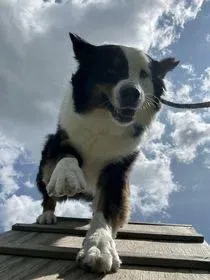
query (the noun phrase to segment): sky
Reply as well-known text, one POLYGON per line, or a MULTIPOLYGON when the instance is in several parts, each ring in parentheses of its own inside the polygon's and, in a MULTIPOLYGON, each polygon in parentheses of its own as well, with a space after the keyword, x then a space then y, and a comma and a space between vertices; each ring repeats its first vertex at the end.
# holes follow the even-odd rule
MULTIPOLYGON (((78 0, 1 0, 0 5, 0 161, 0 231, 8 231, 15 222, 32 223, 41 212, 41 196, 34 184, 42 147, 47 134, 55 132, 59 107, 67 88, 72 73, 76 68, 71 45, 68 35, 70 31, 78 34, 94 44, 113 43, 137 47, 157 59, 172 55, 181 62, 179 66, 165 78, 167 91, 164 97, 177 102, 194 102, 210 100, 210 1, 194 0, 189 1, 185 0, 78 0)), ((180 110, 163 106, 160 114, 145 135, 140 147, 141 152, 131 174, 132 206, 131 220, 143 221, 192 224, 210 243, 210 225, 209 221, 210 201, 210 109, 188 110, 180 110)), ((57 205, 56 215, 78 217, 87 217, 91 215, 90 205, 81 201, 74 201, 57 205)))

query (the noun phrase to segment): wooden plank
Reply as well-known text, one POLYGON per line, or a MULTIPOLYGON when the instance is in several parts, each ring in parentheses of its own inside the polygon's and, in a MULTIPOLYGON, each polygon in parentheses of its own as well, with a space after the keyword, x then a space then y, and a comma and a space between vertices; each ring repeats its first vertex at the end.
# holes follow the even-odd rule
MULTIPOLYGON (((177 256, 174 258, 159 256, 155 256, 155 257, 140 255, 137 253, 124 252, 122 250, 119 254, 123 264, 130 265, 147 266, 158 267, 181 268, 200 269, 210 271, 210 258, 208 257, 203 258, 194 256, 190 259, 184 256, 177 256)), ((74 260, 79 249, 74 247, 70 248, 59 247, 29 244, 0 244, 0 251, 2 254, 6 254, 20 256, 27 256, 34 257, 55 259, 68 260, 74 260)))
MULTIPOLYGON (((158 224, 152 226, 144 224, 125 224, 125 225, 123 228, 123 229, 136 231, 143 230, 154 232, 164 233, 165 232, 170 232, 183 234, 181 233, 187 233, 192 234, 192 232, 196 233, 195 229, 191 226, 185 227, 178 227, 167 225, 163 226, 158 224)), ((52 227, 60 227, 64 226, 65 227, 67 226, 73 228, 88 228, 90 224, 82 222, 74 220, 75 221, 60 221, 60 220, 52 227)), ((39 225, 35 223, 34 223, 33 225, 39 225)))
MULTIPOLYGON (((10 260, 9 260, 2 265, 2 261, 0 267, 0 279, 5 280, 17 280, 26 280, 33 279, 35 273, 38 277, 38 272, 47 266, 50 261, 51 264, 52 260, 47 259, 22 257, 23 256, 19 257, 10 256, 10 260)), ((0 260, 1 262, 1 257, 0 260)))
MULTIPOLYGON (((144 255, 152 257, 158 255, 167 256, 171 258, 176 257, 176 255, 184 256, 190 258, 192 256, 196 256, 201 258, 210 257, 210 251, 209 247, 203 244, 195 243, 190 244, 188 243, 164 242, 157 242, 146 240, 128 240, 119 239, 115 240, 117 251, 124 250, 133 253, 137 253, 140 255, 144 255)), ((54 234, 43 234, 37 238, 30 241, 30 243, 35 243, 37 244, 61 247, 74 247, 81 248, 82 246, 83 238, 76 236, 69 236, 54 234), (46 236, 44 239, 43 235, 46 236)))
MULTIPOLYGON (((192 256, 195 256, 203 258, 206 257, 210 257, 210 253, 209 246, 204 243, 202 244, 198 243, 172 242, 163 241, 156 242, 149 240, 133 240, 117 239, 115 240, 117 251, 122 249, 126 251, 139 253, 141 255, 153 256, 157 255, 167 256, 171 258, 177 255, 182 255, 189 258, 192 256)), ((18 243, 19 245, 23 244, 27 245, 27 244, 52 246, 63 247, 75 247, 79 248, 82 246, 83 238, 76 236, 70 236, 65 234, 45 233, 25 232, 17 231, 13 231, 11 235, 10 231, 7 236, 0 240, 2 244, 13 244, 18 243)))
MULTIPOLYGON (((200 234, 195 231, 193 227, 183 227, 185 228, 177 227, 179 228, 167 226, 163 227, 158 225, 151 227, 147 225, 129 225, 124 228, 119 230, 117 237, 123 239, 129 239, 136 240, 140 239, 149 240, 166 240, 183 242, 200 243, 204 242, 204 237, 200 234)), ((60 233, 79 236, 85 236, 87 231, 89 227, 88 225, 81 226, 81 224, 69 223, 59 223, 55 225, 49 225, 27 224, 22 224, 18 223, 18 224, 13 225, 12 229, 18 231, 44 232, 47 233, 60 233)))
MULTIPOLYGON (((117 273, 104 275, 98 275, 90 273, 84 272, 81 268, 77 267, 75 261, 65 260, 58 260, 38 258, 13 256, 7 261, 7 270, 2 270, 0 265, 0 279, 7 280, 27 280, 31 279, 38 280, 54 280, 63 279, 96 280, 129 280, 131 279, 146 280, 210 280, 210 272, 202 270, 180 269, 172 270, 174 269, 155 267, 144 267, 126 266, 122 266, 120 270, 117 273), (25 263, 22 266, 18 265, 21 262, 25 263)), ((2 257, 5 257, 0 255, 0 263, 2 263, 2 257)))
MULTIPOLYGON (((131 225, 141 225, 160 226, 167 226, 184 227, 192 227, 192 225, 190 224, 180 224, 162 223, 151 223, 145 222, 133 221, 129 221, 128 224, 131 225)), ((60 222, 64 222, 62 221, 69 222, 79 222, 84 224, 88 224, 91 220, 90 218, 81 218, 69 217, 65 217, 57 216, 57 221, 60 222)))

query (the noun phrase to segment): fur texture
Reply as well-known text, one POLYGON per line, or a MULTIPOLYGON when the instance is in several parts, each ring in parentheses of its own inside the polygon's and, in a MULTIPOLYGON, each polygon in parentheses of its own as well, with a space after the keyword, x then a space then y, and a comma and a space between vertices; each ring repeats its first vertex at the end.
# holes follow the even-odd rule
POLYGON ((109 45, 95 46, 85 41, 76 35, 70 34, 76 59, 78 63, 78 69, 72 76, 70 88, 65 97, 60 110, 58 128, 55 134, 49 136, 44 147, 36 184, 43 195, 43 214, 37 218, 37 222, 42 224, 56 223, 56 218, 54 214, 56 202, 68 198, 84 198, 93 200, 93 217, 82 248, 78 254, 77 260, 81 266, 95 272, 101 272, 105 273, 118 270, 120 262, 113 239, 116 235, 118 230, 128 219, 130 206, 129 201, 129 173, 138 153, 138 147, 144 130, 149 126, 160 107, 159 97, 163 94, 164 88, 163 77, 179 63, 172 58, 166 59, 159 62, 154 60, 139 50, 125 46, 109 45))

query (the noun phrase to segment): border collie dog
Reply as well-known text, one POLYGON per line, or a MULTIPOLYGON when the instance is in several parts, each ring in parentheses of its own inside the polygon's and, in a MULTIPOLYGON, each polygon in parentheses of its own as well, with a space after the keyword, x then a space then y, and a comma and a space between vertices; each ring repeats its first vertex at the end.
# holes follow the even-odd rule
POLYGON ((77 262, 83 267, 95 272, 107 273, 118 269, 121 262, 117 253, 114 240, 118 230, 127 221, 129 214, 129 183, 128 176, 132 165, 138 156, 138 148, 143 132, 150 124, 160 109, 160 97, 165 89, 163 79, 167 72, 176 67, 178 63, 174 58, 168 58, 158 61, 139 50, 131 47, 109 44, 97 46, 91 44, 74 34, 70 33, 70 37, 78 67, 76 73, 72 75, 70 88, 61 106, 56 134, 49 134, 44 147, 37 177, 37 185, 43 196, 43 212, 37 219, 38 224, 52 224, 56 222, 56 218, 54 214, 56 202, 71 198, 84 198, 92 201, 93 215, 90 227, 84 240, 83 245, 77 256, 77 262))

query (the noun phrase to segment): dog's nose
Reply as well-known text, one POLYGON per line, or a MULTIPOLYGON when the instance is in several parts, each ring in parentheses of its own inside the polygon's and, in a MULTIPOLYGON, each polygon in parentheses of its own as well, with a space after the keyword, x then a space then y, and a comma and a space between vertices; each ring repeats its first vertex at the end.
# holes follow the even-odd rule
POLYGON ((140 98, 140 93, 138 89, 134 87, 125 87, 120 90, 120 103, 121 107, 136 107, 138 105, 140 98))

